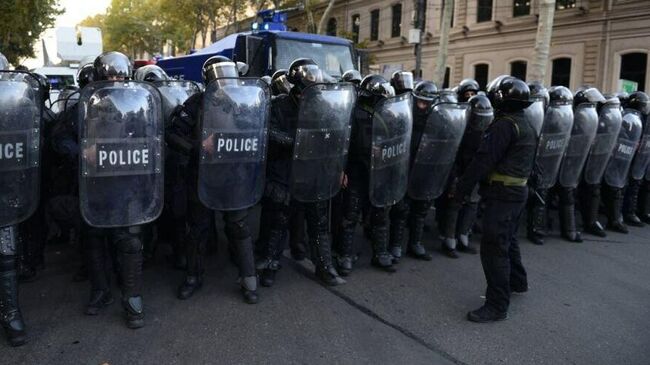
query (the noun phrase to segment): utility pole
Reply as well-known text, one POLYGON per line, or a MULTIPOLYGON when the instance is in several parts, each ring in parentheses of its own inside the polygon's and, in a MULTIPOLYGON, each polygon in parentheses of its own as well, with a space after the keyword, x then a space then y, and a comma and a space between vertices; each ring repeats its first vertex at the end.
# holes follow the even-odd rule
POLYGON ((419 31, 419 37, 418 41, 415 45, 415 56, 416 60, 415 69, 415 73, 414 77, 417 79, 421 78, 422 56, 422 39, 424 31, 424 25, 426 13, 425 4, 425 0, 414 0, 415 4, 416 14, 416 22, 415 26, 419 31))
POLYGON ((555 4, 555 0, 541 0, 539 4, 539 15, 537 32, 536 36, 533 61, 529 76, 530 81, 535 81, 544 82, 548 60, 554 20, 555 4))
POLYGON ((442 86, 444 82, 444 78, 446 70, 447 55, 449 40, 449 34, 451 26, 451 21, 453 13, 454 0, 443 0, 444 7, 442 20, 440 29, 439 44, 434 73, 434 81, 437 85, 442 86))

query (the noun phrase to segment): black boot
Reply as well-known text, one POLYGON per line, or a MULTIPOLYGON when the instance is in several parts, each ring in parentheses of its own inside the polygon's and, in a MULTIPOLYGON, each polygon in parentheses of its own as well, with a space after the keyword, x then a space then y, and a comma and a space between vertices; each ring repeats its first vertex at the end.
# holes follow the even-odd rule
POLYGON ((125 318, 127 327, 131 329, 138 329, 144 327, 144 312, 143 301, 141 296, 135 296, 133 297, 125 297, 122 299, 122 303, 125 313, 125 318))
POLYGON ((442 238, 441 250, 447 257, 455 259, 459 258, 459 257, 456 251, 457 241, 455 238, 442 238))
POLYGON ((91 285, 91 291, 89 299, 85 309, 85 314, 90 315, 97 315, 105 307, 113 303, 113 297, 110 291, 109 273, 106 264, 106 248, 104 239, 94 235, 86 237, 86 246, 85 251, 89 277, 91 285))
POLYGON ((629 232, 627 228, 623 222, 622 213, 622 205, 623 201, 622 190, 618 188, 607 187, 607 193, 605 197, 606 214, 608 219, 607 228, 615 232, 626 234, 629 232))
MULTIPOLYGON (((372 240, 373 256, 371 260, 372 265, 388 272, 395 272, 396 270, 393 265, 393 257, 388 251, 388 227, 384 225, 378 226, 373 223, 371 228, 372 236, 372 240)), ((379 212, 374 214, 380 214, 379 212)))
POLYGON ((242 295, 245 302, 249 304, 254 304, 258 303, 259 299, 257 291, 257 276, 250 276, 241 278, 240 283, 242 295))
POLYGON ((584 231, 593 235, 600 237, 606 237, 607 235, 604 229, 598 219, 599 218, 600 198, 600 185, 587 185, 583 188, 586 189, 584 193, 585 197, 582 208, 583 212, 584 231))
POLYGON ((335 286, 343 283, 338 274, 333 264, 332 260, 331 241, 329 236, 328 211, 328 207, 327 202, 318 202, 305 205, 305 217, 307 222, 307 226, 309 241, 311 248, 312 261, 316 268, 315 275, 320 281, 329 286, 335 286))
POLYGON ((16 268, 16 255, 4 256, 0 251, 0 323, 3 327, 10 345, 14 347, 23 345, 27 342, 25 326, 18 304, 18 284, 16 268))
POLYGON ((575 205, 560 205, 559 208, 560 221, 561 233, 562 237, 571 242, 575 242, 579 243, 583 241, 580 232, 577 230, 575 216, 575 205))
MULTIPOLYGON (((354 267, 355 245, 355 237, 354 237, 357 224, 356 217, 352 213, 344 212, 339 229, 337 260, 336 259, 338 273, 342 276, 348 276, 352 271, 354 267), (352 214, 352 217, 348 216, 352 214)), ((355 199, 350 205, 356 203, 355 199)), ((355 209, 355 207, 350 208, 348 206, 347 209, 355 209)))
POLYGON ((178 299, 184 300, 189 298, 193 296, 195 292, 196 292, 202 288, 203 278, 202 280, 202 275, 193 276, 191 275, 187 275, 184 280, 182 284, 179 286, 177 295, 178 299))
POLYGON ((424 247, 421 242, 424 233, 424 229, 426 213, 422 213, 420 214, 412 214, 409 220, 409 238, 407 250, 407 253, 414 258, 426 261, 431 261, 432 257, 430 253, 428 253, 424 247))
POLYGON ((487 323, 491 322, 500 321, 507 319, 507 313, 500 313, 493 310, 485 305, 476 310, 469 312, 467 315, 468 320, 473 322, 480 323, 487 323))
POLYGON ((547 200, 547 190, 536 190, 536 193, 531 193, 528 200, 528 212, 527 237, 533 244, 540 245, 544 245, 544 238, 546 235, 546 203, 539 200, 542 199, 547 200))
POLYGON ((630 178, 629 183, 625 191, 623 205, 623 221, 628 225, 638 227, 642 227, 645 225, 636 214, 639 195, 640 187, 641 182, 630 178))
POLYGON ((650 181, 644 179, 642 183, 641 189, 639 193, 639 201, 637 205, 637 215, 641 221, 647 224, 650 224, 650 181))
POLYGON ((122 259, 120 268, 120 272, 122 280, 122 302, 125 312, 126 324, 128 328, 133 329, 144 327, 144 311, 143 302, 141 294, 142 290, 142 278, 143 259, 142 244, 138 235, 139 232, 138 227, 129 227, 127 232, 120 233, 116 241, 119 249, 119 255, 122 259))

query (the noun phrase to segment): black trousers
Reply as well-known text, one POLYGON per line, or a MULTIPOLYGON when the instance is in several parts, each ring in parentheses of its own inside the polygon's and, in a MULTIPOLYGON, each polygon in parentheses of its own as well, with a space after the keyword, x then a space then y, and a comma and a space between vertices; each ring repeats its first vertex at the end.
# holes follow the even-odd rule
POLYGON ((480 250, 481 261, 487 283, 486 298, 486 305, 497 312, 504 312, 508 310, 511 289, 520 289, 527 288, 527 275, 521 260, 520 250, 516 235, 522 211, 525 205, 525 201, 511 202, 492 198, 484 200, 485 204, 485 209, 483 217, 483 232, 480 250))

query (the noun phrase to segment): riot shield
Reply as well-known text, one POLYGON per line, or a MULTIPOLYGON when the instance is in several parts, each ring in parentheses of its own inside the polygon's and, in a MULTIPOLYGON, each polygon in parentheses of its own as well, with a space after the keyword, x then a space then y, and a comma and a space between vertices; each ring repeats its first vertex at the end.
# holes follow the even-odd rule
POLYGON ((91 84, 82 89, 79 103, 80 174, 79 185, 81 214, 88 224, 95 227, 121 227, 143 224, 155 220, 162 212, 164 179, 163 172, 163 136, 164 130, 160 94, 155 87, 147 83, 132 81, 104 81, 91 84))
POLYGON ((369 196, 371 204, 376 207, 381 207, 393 205, 404 197, 407 188, 410 150, 410 144, 412 128, 412 101, 410 93, 382 100, 375 105, 372 121, 372 140, 369 196))
POLYGON ((580 175, 583 169, 590 148, 595 138, 598 126, 598 115, 596 111, 595 105, 588 103, 583 103, 574 108, 574 122, 572 127, 571 136, 567 147, 566 152, 561 164, 558 180, 561 186, 573 188, 577 187, 580 175))
POLYGON ((292 161, 290 185, 292 198, 301 202, 312 202, 330 199, 340 191, 341 179, 347 158, 350 136, 350 122, 356 98, 354 85, 346 83, 342 84, 315 84, 303 90, 299 108, 292 161))
POLYGON ((626 184, 628 180, 628 173, 642 134, 642 123, 637 113, 626 113, 623 117, 622 125, 619 132, 617 141, 604 173, 604 180, 607 185, 617 188, 623 188, 626 184))
POLYGON ((162 80, 153 82, 160 92, 162 96, 163 117, 166 121, 170 118, 172 113, 177 106, 182 104, 193 94, 200 92, 199 86, 194 81, 176 80, 162 80))
POLYGON ((619 103, 607 103, 602 106, 599 112, 597 133, 587 158, 584 169, 584 179, 587 184, 600 184, 609 158, 616 143, 618 134, 620 130, 622 121, 622 117, 619 103))
POLYGON ((545 99, 541 97, 531 97, 532 104, 525 109, 524 110, 524 114, 525 118, 529 121, 536 132, 536 135, 539 137, 541 133, 544 120, 545 99))
POLYGON ((40 100, 38 90, 33 87, 34 82, 39 83, 28 73, 8 71, 0 71, 0 228, 20 223, 30 217, 36 209, 39 201, 40 175, 40 136, 43 104, 40 100))
POLYGON ((219 211, 239 210, 255 205, 261 198, 264 186, 267 139, 267 123, 269 115, 269 106, 270 94, 265 83, 259 79, 229 78, 215 80, 208 85, 203 95, 201 117, 201 135, 200 158, 198 177, 198 191, 201 202, 208 208, 219 211))
POLYGON ((535 167, 537 188, 542 189, 547 189, 551 187, 555 184, 560 164, 569 140, 573 123, 573 107, 569 104, 562 105, 551 103, 546 110, 535 161, 535 167))
POLYGON ((466 128, 468 107, 467 103, 440 103, 433 107, 428 117, 410 172, 408 194, 412 198, 418 200, 432 200, 436 198, 443 192, 455 160, 456 154, 466 128))
MULTIPOLYGON (((646 123, 640 143, 632 164, 630 174, 633 179, 638 180, 642 180, 650 164, 650 126, 647 125, 647 119, 646 123)), ((629 113, 638 113, 635 111, 625 110, 624 113, 626 116, 629 113)), ((643 118, 643 115, 638 117, 643 118)))

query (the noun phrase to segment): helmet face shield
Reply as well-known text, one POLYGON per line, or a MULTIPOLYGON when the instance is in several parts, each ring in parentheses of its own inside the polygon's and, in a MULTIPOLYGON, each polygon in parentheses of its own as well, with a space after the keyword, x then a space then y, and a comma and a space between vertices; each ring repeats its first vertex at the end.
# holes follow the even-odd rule
POLYGON ((307 86, 311 84, 323 82, 324 78, 322 70, 316 65, 310 64, 301 65, 296 69, 294 77, 298 80, 301 80, 304 86, 307 86))
POLYGON ((374 87, 372 91, 374 95, 381 96, 387 98, 395 96, 395 89, 391 86, 389 82, 385 82, 379 84, 374 87))
POLYGON ((395 89, 399 91, 406 91, 413 90, 414 86, 414 81, 412 72, 408 72, 400 71, 402 72, 397 72, 393 75, 392 79, 392 83, 395 89))
POLYGON ((204 72, 206 79, 207 83, 217 80, 220 86, 232 85, 236 85, 237 81, 236 79, 239 75, 237 67, 234 62, 220 62, 209 65, 205 67, 204 72))

